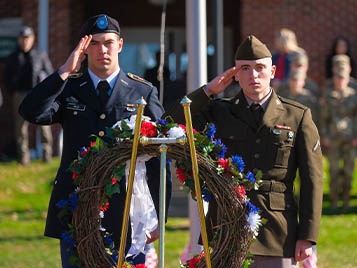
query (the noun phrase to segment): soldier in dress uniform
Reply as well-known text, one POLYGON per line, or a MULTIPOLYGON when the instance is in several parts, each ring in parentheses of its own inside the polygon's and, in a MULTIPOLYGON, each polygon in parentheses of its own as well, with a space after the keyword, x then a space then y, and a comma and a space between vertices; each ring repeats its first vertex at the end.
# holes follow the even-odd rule
POLYGON ((350 65, 333 69, 333 86, 329 87, 323 91, 327 93, 324 97, 324 109, 321 109, 320 114, 322 144, 326 155, 329 161, 330 169, 330 196, 332 208, 337 208, 338 204, 339 195, 342 191, 343 199, 343 206, 346 210, 349 207, 350 193, 354 167, 354 160, 356 156, 355 149, 357 145, 357 126, 356 118, 357 114, 356 107, 356 91, 349 86, 350 80, 350 65), (339 162, 343 158, 343 168, 341 169, 339 162))
MULTIPOLYGON (((45 233, 48 237, 61 238, 61 234, 66 230, 67 223, 61 222, 58 217, 59 209, 55 204, 61 200, 67 200, 68 196, 74 189, 72 174, 68 170, 70 163, 75 159, 80 148, 89 146, 91 140, 90 135, 95 134, 101 137, 105 136, 106 127, 111 127, 118 121, 136 114, 136 101, 143 97, 147 103, 143 114, 154 120, 160 118, 164 111, 158 99, 158 91, 152 84, 133 74, 126 74, 120 67, 118 54, 122 51, 123 41, 120 35, 120 29, 118 21, 106 15, 101 14, 88 19, 81 29, 81 40, 63 65, 55 72, 33 89, 20 106, 20 114, 27 120, 36 124, 47 125, 59 123, 63 126, 63 151, 60 166, 55 180, 48 211, 45 233), (82 62, 87 56, 88 62, 88 69, 83 73, 73 73, 79 70, 82 62)), ((113 195, 109 207, 101 224, 109 233, 113 233, 113 237, 116 247, 119 247, 120 238, 126 191, 125 178, 120 181, 120 194, 113 195)), ((146 162, 147 168, 148 183, 157 214, 159 206, 159 193, 160 161, 155 158, 146 162)), ((69 254, 67 250, 70 246, 67 242, 61 239, 61 254, 63 267, 73 267, 68 264, 69 254)), ((139 251, 137 256, 132 260, 135 264, 144 263, 145 255, 139 251)), ((171 192, 171 179, 168 175, 168 187, 167 200, 170 200, 171 192)), ((127 252, 131 243, 131 231, 128 227, 127 252)), ((146 242, 151 242, 149 238, 146 242)))
MULTIPOLYGON (((312 254, 312 246, 317 242, 322 206, 322 187, 323 183, 322 158, 318 131, 312 119, 311 112, 309 108, 297 102, 278 96, 270 86, 270 81, 274 76, 276 67, 272 65, 271 53, 265 45, 254 36, 248 36, 238 48, 235 57, 236 65, 214 79, 206 85, 193 92, 188 96, 192 101, 191 109, 194 127, 201 130, 209 122, 215 123, 217 131, 216 135, 227 147, 227 155, 239 155, 243 157, 247 169, 256 172, 261 169, 263 176, 263 182, 258 190, 253 190, 247 193, 252 203, 262 210, 262 217, 267 219, 267 223, 261 227, 257 239, 250 247, 250 251, 254 256, 254 263, 249 267, 298 267, 297 261, 301 261, 312 254), (242 89, 235 97, 228 99, 214 99, 213 96, 222 92, 232 81, 233 76, 240 84, 242 89), (296 203, 293 192, 293 186, 298 168, 301 182, 299 204, 296 203)), ((209 206, 207 221, 208 233, 215 227, 216 209, 216 204, 212 199, 209 206)), ((184 121, 179 105, 168 112, 178 121, 184 121)))

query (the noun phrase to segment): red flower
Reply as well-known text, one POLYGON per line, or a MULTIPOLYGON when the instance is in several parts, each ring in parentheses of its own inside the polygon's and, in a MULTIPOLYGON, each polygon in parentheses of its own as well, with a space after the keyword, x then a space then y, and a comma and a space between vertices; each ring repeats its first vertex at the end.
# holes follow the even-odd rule
POLYGON ((217 160, 219 166, 221 166, 224 170, 228 170, 229 166, 229 160, 227 159, 220 158, 219 160, 218 158, 218 162, 217 160))
POLYGON ((193 133, 200 133, 198 131, 193 128, 193 133))
POLYGON ((180 168, 177 168, 176 170, 176 174, 181 183, 185 183, 184 182, 187 178, 187 177, 184 173, 184 169, 180 168))
POLYGON ((107 210, 109 206, 109 202, 106 202, 105 206, 103 206, 105 207, 101 206, 98 208, 102 211, 106 211, 107 210))
POLYGON ((117 179, 116 178, 112 178, 112 184, 113 186, 116 182, 117 184, 117 179))
POLYGON ((234 187, 237 192, 237 194, 240 198, 244 198, 244 197, 246 194, 246 192, 243 186, 244 185, 242 185, 238 187, 236 186, 234 187))
POLYGON ((143 123, 142 121, 141 134, 144 136, 151 137, 155 137, 157 134, 157 130, 154 124, 153 123, 144 121, 143 123))
POLYGON ((92 147, 96 145, 96 142, 92 141, 94 142, 91 142, 90 147, 92 147))
POLYGON ((75 172, 77 171, 75 170, 73 170, 73 172, 72 179, 75 180, 76 180, 77 176, 78 178, 80 174, 75 172))
POLYGON ((139 264, 134 267, 138 268, 146 268, 148 267, 144 264, 139 264))
POLYGON ((203 256, 204 256, 204 253, 202 253, 198 256, 196 256, 191 259, 188 261, 189 267, 190 268, 196 268, 196 264, 198 264, 203 256))
POLYGON ((178 124, 178 127, 182 128, 186 133, 186 126, 181 124, 178 124))
POLYGON ((82 157, 88 153, 88 151, 89 150, 85 149, 80 152, 80 156, 82 157))

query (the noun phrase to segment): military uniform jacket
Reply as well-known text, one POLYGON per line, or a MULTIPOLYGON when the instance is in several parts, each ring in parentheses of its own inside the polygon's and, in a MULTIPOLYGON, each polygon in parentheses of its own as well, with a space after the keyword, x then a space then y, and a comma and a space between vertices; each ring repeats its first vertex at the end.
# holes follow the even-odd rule
MULTIPOLYGON (((227 155, 242 155, 247 170, 254 172, 261 170, 263 174, 263 184, 258 191, 252 191, 247 193, 252 203, 263 211, 261 216, 268 220, 260 229, 257 239, 250 248, 251 253, 257 255, 293 257, 297 239, 317 242, 322 205, 322 157, 318 132, 312 120, 310 109, 296 102, 280 97, 273 91, 260 127, 255 127, 255 123, 242 90, 236 97, 229 100, 210 100, 201 88, 187 96, 192 100, 191 109, 193 124, 196 129, 202 130, 206 123, 211 122, 215 124, 216 128, 215 138, 220 138, 227 147, 227 155), (299 169, 301 184, 299 205, 297 204, 293 195, 293 183, 296 176, 297 169, 299 169)), ((208 230, 215 221, 214 202, 210 201, 207 224, 208 230)), ((176 120, 182 120, 182 107, 176 107, 167 113, 173 115, 176 120)))
MULTIPOLYGON (((92 82, 87 72, 79 78, 69 78, 64 82, 56 72, 50 76, 32 90, 24 100, 19 109, 20 114, 27 120, 36 124, 48 124, 61 123, 63 130, 63 149, 60 166, 54 184, 49 206, 45 232, 46 236, 58 238, 66 227, 65 223, 60 222, 58 216, 59 210, 56 206, 57 201, 67 200, 68 196, 74 189, 72 175, 67 169, 72 161, 77 157, 79 149, 90 144, 90 135, 95 134, 99 136, 105 132, 105 127, 111 127, 118 121, 136 114, 136 101, 143 96, 147 103, 143 114, 154 120, 158 119, 163 114, 163 109, 158 99, 157 89, 149 84, 131 79, 121 70, 110 97, 104 109, 100 108, 100 103, 92 82)), ((125 179, 120 180, 121 194, 114 195, 110 203, 109 209, 105 212, 105 217, 102 223, 103 227, 109 232, 114 232, 113 239, 118 247, 119 245, 125 198, 125 179)), ((158 216, 159 206, 160 161, 156 158, 147 161, 147 168, 148 184, 158 216)), ((167 200, 170 200, 171 192, 171 179, 168 175, 167 200)), ((126 241, 131 241, 130 236, 126 241)), ((130 234, 130 228, 128 228, 128 234, 130 234)))

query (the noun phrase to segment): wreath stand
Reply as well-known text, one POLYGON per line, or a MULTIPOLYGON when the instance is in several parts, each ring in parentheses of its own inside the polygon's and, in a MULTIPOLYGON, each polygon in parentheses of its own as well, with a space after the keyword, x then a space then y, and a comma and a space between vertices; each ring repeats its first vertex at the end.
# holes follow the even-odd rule
MULTIPOLYGON (((159 228, 160 232, 159 237, 159 268, 164 268, 164 247, 165 235, 166 201, 166 160, 167 144, 172 143, 176 143, 185 144, 187 141, 185 137, 177 138, 152 138, 144 137, 140 138, 140 133, 143 111, 147 103, 142 98, 137 101, 138 106, 133 143, 131 158, 128 181, 127 192, 124 211, 120 245, 118 259, 117 268, 121 268, 123 266, 127 233, 131 200, 133 189, 133 185, 135 172, 138 147, 139 142, 144 145, 149 144, 157 144, 161 153, 160 170, 160 205, 159 228)), ((185 96, 181 101, 181 105, 183 106, 186 123, 186 131, 189 143, 195 189, 197 196, 197 203, 200 220, 200 225, 204 251, 204 255, 207 268, 211 268, 210 252, 209 251, 205 220, 201 190, 198 175, 198 166, 193 131, 190 108, 191 100, 185 96)))

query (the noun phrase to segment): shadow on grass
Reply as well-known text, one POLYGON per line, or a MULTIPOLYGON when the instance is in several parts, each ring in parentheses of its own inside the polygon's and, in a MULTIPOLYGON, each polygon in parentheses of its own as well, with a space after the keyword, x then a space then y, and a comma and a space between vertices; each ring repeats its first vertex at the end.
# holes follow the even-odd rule
POLYGON ((39 240, 49 239, 43 235, 37 235, 35 236, 17 236, 2 238, 0 238, 0 243, 5 242, 25 242, 23 241, 31 242, 39 240))
POLYGON ((323 199, 324 200, 322 212, 323 215, 333 215, 352 214, 357 214, 357 195, 351 195, 350 202, 351 206, 350 207, 346 209, 342 207, 339 207, 335 209, 330 207, 331 202, 329 197, 328 194, 324 194, 323 199))
POLYGON ((170 232, 171 231, 187 231, 189 230, 189 226, 175 226, 173 227, 167 226, 166 225, 165 230, 170 232))

